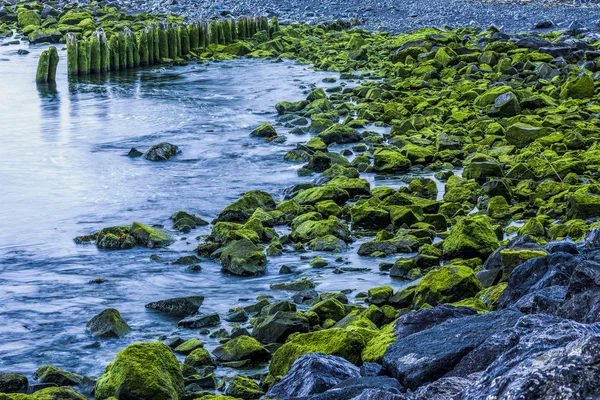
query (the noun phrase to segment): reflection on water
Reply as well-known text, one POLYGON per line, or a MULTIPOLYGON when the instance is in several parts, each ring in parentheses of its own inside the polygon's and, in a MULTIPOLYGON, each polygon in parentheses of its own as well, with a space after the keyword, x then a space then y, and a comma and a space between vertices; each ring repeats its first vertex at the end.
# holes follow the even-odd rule
MULTIPOLYGON (((319 282, 318 290, 364 289, 382 284, 403 285, 378 272, 379 261, 356 256, 357 242, 340 263, 334 260, 340 255, 322 254, 332 265, 370 268, 371 272, 333 275, 333 269, 314 270, 296 254, 270 258, 267 275, 254 278, 238 278, 221 275, 219 264, 203 261, 201 272, 187 272, 186 267, 150 261, 150 255, 158 254, 169 262, 194 251, 198 236, 209 233, 209 227, 198 229, 165 250, 136 249, 122 252, 99 251, 94 246, 76 246, 71 238, 109 226, 137 221, 169 227, 169 215, 182 208, 210 220, 246 190, 264 189, 279 197, 285 187, 311 178, 299 178, 296 173, 297 165, 283 162, 283 155, 298 141, 309 140, 306 136, 289 135, 288 144, 269 144, 248 135, 253 128, 276 117, 273 106, 277 101, 302 99, 308 89, 335 74, 315 71, 290 63, 244 60, 206 65, 197 64, 174 68, 134 70, 67 80, 63 53, 56 85, 34 84, 36 63, 42 48, 34 48, 27 57, 13 54, 17 46, 0 47, 0 57, 9 59, 0 63, 0 111, 2 143, 0 150, 0 221, 0 369, 31 374, 40 364, 53 364, 82 374, 99 375, 119 350, 131 342, 157 339, 176 330, 176 323, 143 308, 149 301, 198 294, 207 297, 201 311, 223 311, 267 291, 270 283, 307 275, 319 282), (134 331, 128 338, 96 344, 85 331, 86 321, 106 307, 117 307, 134 331), (184 153, 169 162, 155 163, 125 156, 132 146, 142 150, 164 140, 178 145, 184 153), (297 268, 294 275, 281 276, 277 273, 283 263, 297 268), (95 278, 107 279, 103 284, 89 284, 95 278)), ((182 331, 181 336, 190 337, 198 332, 182 331)), ((216 343, 205 337, 210 350, 216 343)), ((287 297, 285 293, 272 292, 276 297, 287 297)), ((277 128, 280 133, 287 133, 284 127, 277 128)))

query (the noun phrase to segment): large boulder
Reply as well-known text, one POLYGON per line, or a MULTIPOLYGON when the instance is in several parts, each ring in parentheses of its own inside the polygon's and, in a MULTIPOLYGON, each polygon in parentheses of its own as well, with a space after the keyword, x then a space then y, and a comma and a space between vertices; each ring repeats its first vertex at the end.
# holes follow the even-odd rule
POLYGON ((353 364, 340 357, 318 353, 310 353, 299 357, 293 364, 288 373, 275 385, 267 392, 267 397, 272 398, 280 398, 284 399, 307 396, 324 392, 342 382, 348 379, 360 377, 360 369, 353 364))
POLYGON ((591 76, 587 75, 581 75, 575 79, 567 81, 563 86, 560 94, 563 98, 586 99, 593 97, 595 90, 595 85, 594 80, 591 76))
POLYGON ((248 239, 243 239, 234 241, 224 248, 221 254, 220 259, 223 271, 234 275, 245 276, 259 275, 265 272, 267 261, 265 254, 261 249, 248 239))
POLYGON ((285 375, 293 364, 296 359, 305 354, 318 352, 320 353, 339 356, 355 364, 361 363, 361 352, 366 344, 365 338, 357 332, 340 329, 335 328, 303 334, 296 335, 281 347, 274 353, 269 366, 269 374, 275 378, 280 377, 285 375))
MULTIPOLYGON (((405 386, 413 390, 427 383, 434 381, 451 372, 465 356, 488 339, 492 335, 514 326, 523 314, 512 310, 503 310, 503 311, 446 320, 447 321, 424 330, 399 339, 388 347, 383 358, 383 366, 405 386)), ((487 365, 481 364, 480 370, 485 369, 487 365)))
POLYGON ((423 309, 405 314, 396 320, 394 327, 394 335, 398 338, 403 338, 417 332, 422 331, 436 325, 440 324, 446 320, 460 318, 477 314, 477 311, 468 307, 456 307, 449 305, 440 305, 435 307, 423 309))
POLYGON ((97 381, 94 396, 96 400, 101 400, 113 397, 120 399, 142 399, 165 400, 179 400, 184 392, 184 381, 179 362, 168 346, 158 342, 140 343, 131 345, 119 352, 113 363, 108 365, 104 373, 97 381))
POLYGON ((481 215, 465 216, 457 222, 450 230, 448 237, 443 241, 443 252, 445 257, 450 258, 462 258, 466 259, 476 257, 485 259, 501 245, 491 224, 491 219, 487 216, 481 215))
POLYGON ((204 300, 204 296, 190 296, 188 297, 176 298, 152 302, 145 305, 146 308, 161 312, 172 316, 181 317, 187 317, 197 313, 204 300))
POLYGON ((531 316, 520 322, 517 330, 518 340, 491 363, 474 384, 467 387, 460 393, 459 398, 464 400, 495 399, 512 399, 525 398, 533 400, 561 400, 573 395, 581 399, 597 398, 599 394, 597 383, 600 378, 600 370, 597 366, 600 360, 600 328, 596 324, 590 325, 579 324, 569 320, 555 321, 543 317, 539 324, 534 320, 539 317, 531 316))
POLYGON ((95 316, 86 324, 86 328, 91 332, 93 336, 100 338, 120 338, 125 336, 130 333, 131 329, 121 316, 117 309, 109 308, 95 316))

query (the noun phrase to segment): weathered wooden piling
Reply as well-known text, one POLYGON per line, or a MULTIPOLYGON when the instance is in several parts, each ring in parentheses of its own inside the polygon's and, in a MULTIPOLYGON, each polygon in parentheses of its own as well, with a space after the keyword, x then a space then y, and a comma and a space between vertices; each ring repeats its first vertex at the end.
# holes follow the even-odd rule
MULTIPOLYGON (((88 38, 77 39, 74 33, 68 33, 66 37, 67 47, 67 69, 69 75, 96 73, 156 64, 165 59, 175 59, 188 56, 190 53, 204 49, 211 44, 227 45, 241 39, 248 39, 263 31, 271 38, 274 33, 279 31, 279 24, 277 18, 257 17, 242 17, 235 19, 227 18, 219 20, 198 21, 187 24, 178 24, 166 22, 150 23, 135 33, 126 26, 121 32, 111 34, 109 39, 103 29, 99 28, 88 38)), ((43 80, 51 79, 57 73, 51 69, 59 60, 55 49, 43 55, 38 66, 38 79, 43 80), (50 70, 46 71, 46 65, 50 65, 50 70)))
POLYGON ((89 39, 90 53, 90 61, 89 59, 90 67, 90 73, 101 73, 101 56, 100 41, 96 31, 89 39))
POLYGON ((49 54, 48 77, 48 81, 52 82, 56 80, 57 66, 59 62, 60 58, 59 57, 58 52, 55 46, 50 46, 48 50, 49 54))
POLYGON ((149 58, 148 39, 148 31, 147 33, 148 28, 146 28, 137 34, 137 39, 139 51, 139 64, 145 66, 150 64, 149 58))
POLYGON ((49 50, 46 50, 41 53, 38 63, 36 74, 36 82, 48 82, 48 74, 50 58, 49 50))
POLYGON ((76 37, 74 33, 69 33, 66 35, 67 57, 67 71, 69 75, 76 75, 79 73, 78 64, 78 45, 76 37))
POLYGON ((169 56, 169 44, 166 25, 162 22, 157 29, 159 38, 159 59, 168 58, 169 56))
POLYGON ((197 23, 193 23, 188 25, 187 29, 188 33, 190 51, 198 48, 199 38, 198 25, 197 23))
POLYGON ((120 68, 119 42, 119 38, 117 35, 113 35, 110 39, 109 41, 110 55, 111 62, 110 63, 110 69, 114 71, 115 70, 119 70, 120 68))
POLYGON ((87 40, 80 40, 78 43, 78 66, 79 74, 85 75, 89 73, 90 69, 89 56, 89 45, 87 40))
POLYGON ((229 19, 231 38, 232 42, 238 40, 238 36, 236 26, 236 21, 235 19, 229 19))
POLYGON ((188 27, 184 25, 180 27, 181 41, 181 51, 183 56, 189 55, 191 46, 190 45, 190 37, 188 27))
POLYGON ((100 72, 105 72, 109 71, 110 67, 110 51, 108 45, 108 41, 104 31, 101 27, 97 29, 95 35, 97 36, 100 48, 100 72))

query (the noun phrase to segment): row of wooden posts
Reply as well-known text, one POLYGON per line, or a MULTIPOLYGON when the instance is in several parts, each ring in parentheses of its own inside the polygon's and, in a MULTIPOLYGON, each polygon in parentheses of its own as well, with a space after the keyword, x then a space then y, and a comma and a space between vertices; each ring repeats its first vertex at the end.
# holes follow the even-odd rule
POLYGON ((269 22, 268 17, 241 17, 237 19, 227 19, 206 21, 183 24, 168 23, 150 24, 145 28, 136 33, 127 28, 108 39, 102 28, 98 28, 93 35, 86 39, 77 39, 73 33, 68 33, 66 38, 67 50, 67 69, 69 75, 83 75, 157 64, 166 59, 176 59, 187 55, 196 50, 205 48, 211 44, 230 44, 239 39, 248 39, 263 30, 269 37, 280 29, 276 17, 269 22))

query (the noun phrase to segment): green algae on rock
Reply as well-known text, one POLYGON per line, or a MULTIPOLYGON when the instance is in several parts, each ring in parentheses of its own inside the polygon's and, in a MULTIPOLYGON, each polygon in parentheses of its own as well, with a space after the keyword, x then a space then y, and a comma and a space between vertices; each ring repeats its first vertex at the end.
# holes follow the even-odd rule
POLYGON ((439 268, 430 272, 420 281, 415 290, 415 295, 413 304, 415 309, 419 309, 425 305, 434 306, 438 304, 456 302, 475 295, 481 291, 482 287, 474 272, 471 268, 460 265, 439 268))
POLYGON ((86 324, 86 328, 91 332, 94 337, 106 339, 111 338, 120 338, 125 336, 130 333, 131 330, 128 324, 124 321, 117 309, 109 308, 95 316, 86 324))
POLYGON ((482 215, 466 216, 461 219, 451 228, 448 236, 443 243, 443 247, 444 257, 453 258, 466 258, 479 257, 484 259, 488 257, 500 244, 495 232, 492 227, 490 218, 482 215))
POLYGON ((161 400, 180 399, 184 392, 184 381, 180 366, 176 358, 167 345, 157 342, 139 343, 131 345, 119 352, 114 361, 108 365, 104 373, 97 381, 94 396, 96 400, 103 400, 113 396, 117 398, 143 398, 161 400))

